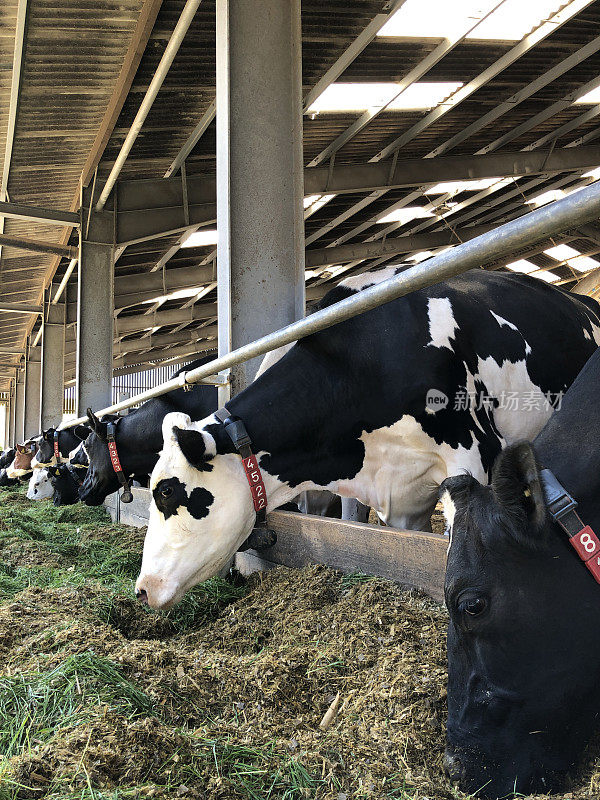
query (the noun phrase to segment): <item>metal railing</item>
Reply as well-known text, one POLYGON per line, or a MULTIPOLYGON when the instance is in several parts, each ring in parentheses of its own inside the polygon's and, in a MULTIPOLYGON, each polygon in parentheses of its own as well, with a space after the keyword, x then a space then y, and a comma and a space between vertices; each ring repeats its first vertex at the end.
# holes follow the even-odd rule
MULTIPOLYGON (((449 250, 341 301, 233 351, 191 371, 182 374, 150 390, 96 412, 97 416, 118 412, 186 385, 202 382, 222 384, 227 378, 216 375, 237 364, 242 363, 346 320, 414 291, 448 279, 473 268, 486 265, 546 238, 600 217, 600 182, 575 192, 563 199, 536 210, 449 250)), ((87 421, 85 416, 61 426, 68 427, 87 421)))

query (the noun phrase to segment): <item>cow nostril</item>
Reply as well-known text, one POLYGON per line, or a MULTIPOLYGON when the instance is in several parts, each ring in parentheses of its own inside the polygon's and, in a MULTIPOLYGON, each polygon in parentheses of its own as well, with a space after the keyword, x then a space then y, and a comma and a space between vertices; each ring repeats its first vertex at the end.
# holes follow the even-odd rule
POLYGON ((448 778, 454 781, 459 780, 463 772, 463 768, 459 758, 448 750, 446 750, 443 760, 443 769, 448 778))
POLYGON ((136 597, 142 604, 147 605, 148 605, 148 597, 145 589, 138 589, 140 590, 136 590, 136 597))

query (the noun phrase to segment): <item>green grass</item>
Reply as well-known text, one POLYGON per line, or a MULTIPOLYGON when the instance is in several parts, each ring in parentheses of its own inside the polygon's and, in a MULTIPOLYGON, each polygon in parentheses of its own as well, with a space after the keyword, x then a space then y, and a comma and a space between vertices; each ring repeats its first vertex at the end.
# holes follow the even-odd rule
POLYGON ((21 674, 0 679, 0 750, 7 759, 22 752, 33 739, 43 742, 48 741, 54 734, 57 726, 70 726, 89 718, 94 706, 106 704, 128 717, 153 714, 153 704, 151 699, 126 678, 115 664, 90 652, 86 652, 68 657, 57 667, 51 670, 21 674))

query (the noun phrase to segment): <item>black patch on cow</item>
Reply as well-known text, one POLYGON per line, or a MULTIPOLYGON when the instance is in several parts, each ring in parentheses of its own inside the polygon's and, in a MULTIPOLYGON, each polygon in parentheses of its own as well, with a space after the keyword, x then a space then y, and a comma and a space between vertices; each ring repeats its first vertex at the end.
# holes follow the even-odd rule
POLYGON ((184 429, 174 426, 173 431, 179 446, 183 454, 192 467, 200 471, 212 471, 213 465, 209 463, 210 459, 206 454, 205 442, 202 433, 191 429, 184 429))
POLYGON ((187 508, 192 517, 197 519, 201 519, 208 516, 210 506, 214 501, 214 497, 209 491, 202 487, 197 487, 192 490, 187 504, 187 508))
POLYGON ((152 493, 157 508, 164 516, 166 520, 177 514, 180 507, 185 507, 193 518, 201 519, 207 516, 209 507, 214 501, 214 496, 207 490, 201 487, 193 489, 189 497, 186 491, 186 484, 175 477, 158 481, 152 493))

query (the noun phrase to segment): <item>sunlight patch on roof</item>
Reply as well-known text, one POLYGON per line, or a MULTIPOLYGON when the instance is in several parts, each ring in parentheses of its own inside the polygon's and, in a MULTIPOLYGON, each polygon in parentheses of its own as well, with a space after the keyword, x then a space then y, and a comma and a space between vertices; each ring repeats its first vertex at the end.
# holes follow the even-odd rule
POLYGON ((510 263, 506 265, 509 270, 520 273, 528 274, 538 269, 538 267, 534 264, 525 259, 521 259, 510 263))
POLYGON ((540 279, 548 283, 553 283, 559 280, 559 276, 558 276, 551 272, 547 270, 539 270, 531 276, 540 279))
POLYGON ((322 195, 318 194, 314 194, 305 197, 303 200, 304 210, 304 217, 305 219, 315 213, 334 198, 336 194, 326 194, 322 195))
POLYGON ((491 40, 517 41, 536 28, 564 4, 563 0, 506 0, 495 10, 498 0, 408 0, 402 6, 379 31, 379 36, 415 38, 439 38, 446 39, 454 37, 469 30, 479 18, 480 23, 468 33, 467 38, 491 40))
POLYGON ((356 112, 387 107, 387 110, 395 111, 425 110, 437 106, 463 85, 463 82, 415 82, 402 91, 400 84, 392 82, 349 83, 343 82, 334 83, 327 87, 309 108, 308 113, 356 112), (394 99, 399 92, 402 93, 394 99))
POLYGON ((415 206, 417 207, 406 206, 407 207, 396 209, 385 215, 377 220, 377 224, 383 224, 395 222, 399 222, 403 225, 415 219, 430 217, 434 216, 431 210, 424 207, 415 206))
POLYGON ((416 253, 407 257, 407 260, 413 261, 419 263, 433 256, 435 254, 431 251, 427 250, 428 251, 424 251, 416 253))
POLYGON ((437 184, 427 189, 424 194, 447 194, 458 193, 464 191, 479 191, 490 187, 501 179, 497 177, 480 179, 459 181, 461 180, 442 182, 437 184))
POLYGON ((201 246, 216 245, 218 240, 217 231, 216 229, 209 229, 205 230, 201 230, 191 233, 185 241, 181 243, 181 248, 188 248, 201 246))
POLYGON ((545 192, 533 198, 526 200, 527 204, 538 206, 538 207, 563 198, 567 196, 567 193, 559 189, 553 189, 545 192))
POLYGON ((587 93, 580 98, 574 101, 574 104, 596 104, 600 103, 600 87, 596 87, 596 88, 587 93))
POLYGON ((600 167, 589 171, 585 173, 580 177, 584 178, 592 178, 596 180, 600 179, 600 167))
POLYGON ((584 256, 574 248, 564 244, 562 244, 545 250, 544 253, 557 261, 564 262, 578 271, 583 272, 593 269, 600 268, 600 263, 588 256, 584 256))

